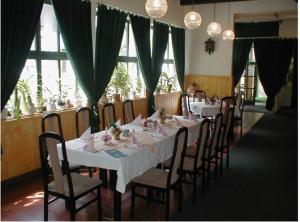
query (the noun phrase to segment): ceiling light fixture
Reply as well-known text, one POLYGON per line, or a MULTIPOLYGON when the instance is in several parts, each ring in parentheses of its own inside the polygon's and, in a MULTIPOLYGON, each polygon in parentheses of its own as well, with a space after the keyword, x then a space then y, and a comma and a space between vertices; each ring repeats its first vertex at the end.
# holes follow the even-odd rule
POLYGON ((163 17, 166 13, 168 9, 168 5, 166 0, 147 0, 145 4, 145 9, 148 15, 153 18, 159 18, 163 17))
POLYGON ((209 36, 213 37, 219 35, 222 31, 221 25, 215 21, 215 11, 216 9, 215 0, 214 1, 214 12, 213 16, 214 14, 213 22, 210 23, 207 28, 207 32, 209 36))
POLYGON ((189 12, 185 15, 184 20, 185 26, 189 29, 195 29, 200 27, 202 21, 201 16, 200 14, 195 11, 194 10, 194 4, 193 0, 192 1, 192 11, 189 12))
POLYGON ((230 27, 230 0, 229 0, 228 15, 228 23, 227 25, 228 29, 223 32, 223 37, 222 35, 223 40, 227 40, 231 41, 234 40, 235 36, 235 35, 234 31, 229 28, 230 27))

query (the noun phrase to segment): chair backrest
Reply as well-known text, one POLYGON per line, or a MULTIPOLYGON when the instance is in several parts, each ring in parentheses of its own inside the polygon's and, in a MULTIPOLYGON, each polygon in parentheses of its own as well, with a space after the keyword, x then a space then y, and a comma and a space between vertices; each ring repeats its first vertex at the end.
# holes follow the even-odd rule
POLYGON ((190 108, 189 97, 187 94, 183 93, 180 96, 181 113, 181 115, 186 116, 188 116, 190 112, 190 108))
POLYGON ((189 130, 185 127, 183 127, 178 130, 178 131, 175 138, 175 142, 173 152, 171 159, 170 169, 168 175, 167 186, 171 186, 170 185, 175 183, 178 179, 179 178, 181 178, 181 172, 182 170, 184 157, 187 145, 188 131, 189 130), (180 173, 178 176, 178 168, 180 173))
POLYGON ((243 111, 244 103, 243 94, 241 93, 237 93, 236 96, 236 105, 235 112, 235 116, 241 117, 243 111))
POLYGON ((202 161, 201 160, 204 156, 205 158, 205 149, 206 149, 209 136, 210 131, 209 130, 210 123, 209 119, 205 118, 202 122, 200 128, 199 135, 197 143, 196 157, 196 161, 194 163, 194 169, 200 167, 202 161))
POLYGON ((206 96, 206 92, 202 90, 196 90, 194 93, 194 101, 198 101, 201 102, 203 98, 204 100, 205 98, 205 102, 207 100, 206 96))
POLYGON ((77 137, 80 137, 91 125, 91 119, 90 117, 91 113, 91 109, 87 107, 82 107, 76 111, 75 117, 76 125, 76 133, 77 137))
POLYGON ((206 155, 205 158, 210 158, 213 151, 219 146, 219 142, 221 135, 222 126, 223 120, 223 113, 219 113, 216 115, 215 122, 215 126, 214 126, 211 138, 209 149, 208 152, 204 155, 206 155))
POLYGON ((108 103, 104 105, 102 111, 102 119, 103 127, 105 130, 106 126, 108 128, 110 128, 111 124, 114 124, 116 121, 115 107, 114 104, 110 103, 108 103))
POLYGON ((230 130, 232 126, 234 114, 234 109, 232 106, 227 113, 227 116, 225 126, 223 130, 222 141, 222 142, 221 146, 223 147, 228 145, 229 133, 230 130))
POLYGON ((60 135, 61 136, 63 136, 63 133, 62 128, 60 115, 57 113, 49 113, 42 117, 42 132, 54 132, 60 135))
POLYGON ((123 120, 125 124, 132 122, 135 118, 133 105, 133 101, 131 100, 127 100, 123 102, 123 120))
POLYGON ((68 193, 71 197, 74 196, 73 189, 73 185, 69 167, 69 164, 66 151, 65 142, 62 136, 52 132, 43 133, 39 136, 40 154, 42 164, 44 183, 45 189, 48 189, 49 177, 50 173, 49 166, 51 166, 53 178, 54 178, 54 192, 64 195, 68 193), (59 148, 62 155, 62 162, 59 158, 59 148), (65 188, 65 177, 67 178, 67 182, 68 186, 65 188), (61 146, 57 146, 58 143, 61 146))
POLYGON ((221 111, 223 114, 223 124, 225 124, 226 123, 227 113, 229 110, 229 108, 233 107, 235 110, 236 101, 234 96, 226 96, 228 97, 223 97, 221 101, 220 113, 221 111))

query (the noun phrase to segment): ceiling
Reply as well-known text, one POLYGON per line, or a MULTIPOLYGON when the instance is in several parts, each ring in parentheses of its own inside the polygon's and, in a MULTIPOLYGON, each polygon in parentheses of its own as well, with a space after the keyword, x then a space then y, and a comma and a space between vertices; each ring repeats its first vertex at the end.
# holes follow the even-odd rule
MULTIPOLYGON (((228 1, 232 2, 245 1, 250 1, 248 0, 180 0, 180 4, 183 5, 191 5, 193 1, 194 4, 205 4, 214 3, 215 1, 215 3, 230 2, 228 1)), ((294 0, 297 2, 298 2, 298 0, 294 0)))

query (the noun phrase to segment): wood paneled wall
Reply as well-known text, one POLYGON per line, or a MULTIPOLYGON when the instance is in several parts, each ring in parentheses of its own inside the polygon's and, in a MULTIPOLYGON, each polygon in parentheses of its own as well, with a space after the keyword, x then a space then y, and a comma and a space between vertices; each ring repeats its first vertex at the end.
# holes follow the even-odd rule
POLYGON ((175 93, 164 94, 158 95, 155 96, 155 103, 156 109, 160 109, 163 107, 167 113, 174 115, 178 114, 179 108, 179 98, 180 94, 179 92, 175 92, 175 93))
MULTIPOLYGON (((33 171, 41 167, 40 162, 38 138, 41 133, 41 123, 42 115, 38 114, 30 117, 25 117, 18 121, 16 120, 1 120, 1 136, 2 140, 1 143, 3 150, 3 154, 1 158, 1 174, 2 172, 1 181, 2 181, 33 171)), ((76 137, 75 116, 75 110, 67 110, 60 113, 65 140, 73 139, 76 137)), ((134 100, 134 107, 135 115, 142 114, 142 117, 147 117, 147 100, 144 98, 140 99, 134 100)), ((122 118, 122 103, 115 103, 116 113, 117 119, 122 118)), ((99 105, 100 114, 102 109, 102 105, 99 105)))
POLYGON ((185 78, 185 91, 192 83, 196 83, 198 86, 198 88, 205 91, 208 97, 216 96, 225 97, 223 96, 228 96, 232 94, 232 77, 230 76, 218 76, 198 75, 186 75, 185 78))

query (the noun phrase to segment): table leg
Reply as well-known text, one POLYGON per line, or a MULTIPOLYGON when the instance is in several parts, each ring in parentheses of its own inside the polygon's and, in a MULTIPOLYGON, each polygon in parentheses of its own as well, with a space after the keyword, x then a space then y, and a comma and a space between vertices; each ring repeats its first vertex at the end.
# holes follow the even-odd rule
POLYGON ((121 219, 121 195, 123 195, 114 188, 114 220, 116 221, 120 221, 121 219))

